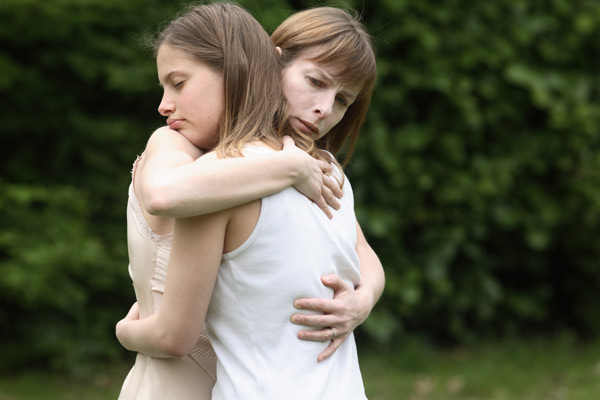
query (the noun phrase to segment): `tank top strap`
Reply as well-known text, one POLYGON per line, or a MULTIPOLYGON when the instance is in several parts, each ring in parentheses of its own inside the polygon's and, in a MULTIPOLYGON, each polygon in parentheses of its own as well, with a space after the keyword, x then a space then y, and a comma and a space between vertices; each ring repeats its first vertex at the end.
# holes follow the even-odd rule
POLYGON ((132 179, 132 186, 134 183, 135 177, 135 173, 137 169, 139 163, 143 157, 145 153, 141 153, 143 154, 138 155, 134 162, 133 163, 131 171, 132 179))

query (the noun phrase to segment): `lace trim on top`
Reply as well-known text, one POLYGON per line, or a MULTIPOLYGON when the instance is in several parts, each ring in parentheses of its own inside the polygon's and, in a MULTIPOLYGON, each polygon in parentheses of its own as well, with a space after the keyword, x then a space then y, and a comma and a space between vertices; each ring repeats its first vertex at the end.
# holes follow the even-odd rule
POLYGON ((142 155, 138 156, 134 162, 131 172, 132 176, 132 181, 129 188, 129 200, 133 210, 135 218, 138 222, 139 226, 143 231, 143 233, 155 243, 159 245, 169 244, 172 241, 173 233, 161 235, 155 233, 149 225, 142 212, 141 206, 134 190, 134 178, 138 163, 143 158, 143 152, 142 155))

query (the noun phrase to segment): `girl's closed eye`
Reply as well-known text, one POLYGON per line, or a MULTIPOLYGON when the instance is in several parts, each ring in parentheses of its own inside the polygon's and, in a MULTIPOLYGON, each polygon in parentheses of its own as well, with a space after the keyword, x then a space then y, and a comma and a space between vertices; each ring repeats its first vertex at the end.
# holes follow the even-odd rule
POLYGON ((183 85, 185 81, 180 81, 175 83, 174 83, 173 87, 176 88, 180 88, 182 85, 183 87, 183 85))

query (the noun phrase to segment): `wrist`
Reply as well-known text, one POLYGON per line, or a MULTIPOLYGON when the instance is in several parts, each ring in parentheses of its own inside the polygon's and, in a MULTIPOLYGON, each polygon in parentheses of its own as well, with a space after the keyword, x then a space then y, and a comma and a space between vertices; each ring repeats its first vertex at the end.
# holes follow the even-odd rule
POLYGON ((355 294, 359 297, 360 301, 359 303, 363 306, 362 308, 363 320, 366 320, 370 313, 376 302, 374 292, 368 288, 368 286, 361 284, 355 288, 355 294))
POLYGON ((297 149, 293 151, 288 151, 284 150, 276 153, 276 156, 279 157, 282 169, 291 186, 297 185, 303 182, 310 177, 311 168, 312 168, 310 156, 307 154, 297 149))

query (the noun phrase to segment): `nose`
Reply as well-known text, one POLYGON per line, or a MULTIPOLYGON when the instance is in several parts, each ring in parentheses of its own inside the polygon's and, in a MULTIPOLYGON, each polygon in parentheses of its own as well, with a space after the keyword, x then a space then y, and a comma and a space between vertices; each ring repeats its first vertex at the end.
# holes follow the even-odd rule
POLYGON ((159 114, 163 116, 167 116, 173 113, 175 109, 174 101, 165 93, 164 93, 160 103, 158 109, 159 114))
POLYGON ((335 100, 335 93, 331 93, 325 92, 320 95, 316 100, 313 112, 317 115, 319 119, 323 119, 327 117, 332 114, 333 107, 335 100))

